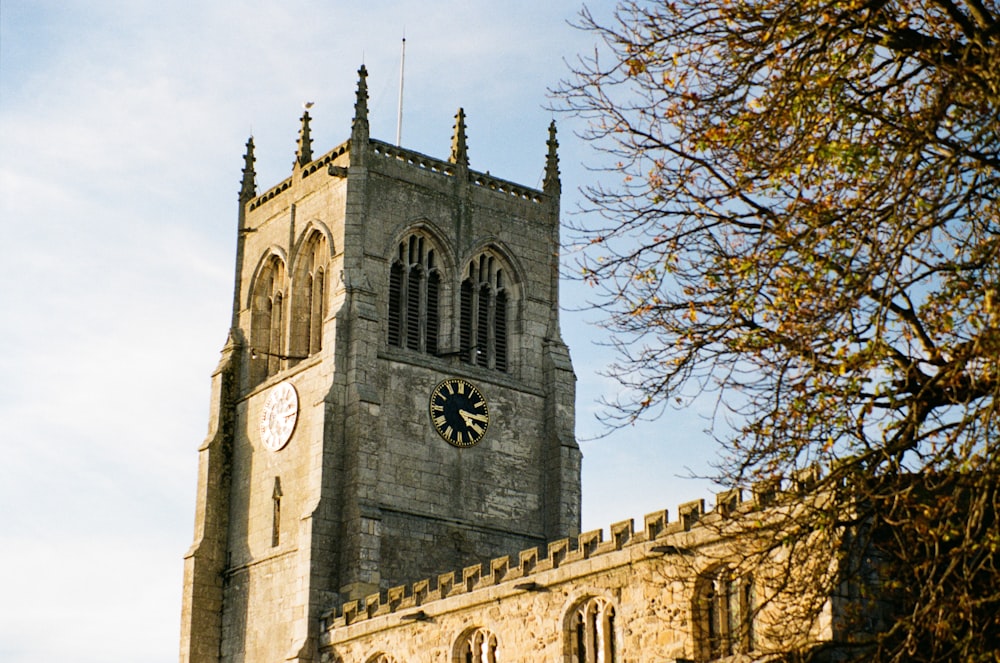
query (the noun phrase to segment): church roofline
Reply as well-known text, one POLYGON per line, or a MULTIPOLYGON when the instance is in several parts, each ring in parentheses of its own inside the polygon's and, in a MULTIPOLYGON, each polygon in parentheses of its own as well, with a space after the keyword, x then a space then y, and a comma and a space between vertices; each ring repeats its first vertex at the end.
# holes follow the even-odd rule
MULTIPOLYGON (((487 172, 481 172, 470 169, 460 169, 457 164, 423 154, 414 150, 399 147, 377 139, 369 139, 368 143, 371 154, 386 161, 399 163, 442 177, 454 178, 460 174, 460 170, 465 170, 470 185, 483 190, 488 190, 506 197, 537 204, 547 201, 552 195, 543 190, 518 184, 492 175, 487 172)), ((351 151, 352 141, 348 139, 324 155, 315 160, 302 165, 299 177, 305 179, 318 171, 329 167, 335 160, 351 151)), ((249 209, 253 210, 291 188, 295 175, 291 175, 259 195, 249 199, 249 209)))
POLYGON ((674 555, 685 557, 698 554, 697 549, 712 542, 696 531, 705 530, 725 515, 765 507, 770 503, 761 493, 770 486, 754 486, 752 501, 744 502, 743 491, 736 489, 717 494, 717 507, 708 513, 702 499, 679 504, 677 521, 669 521, 667 509, 645 514, 642 530, 636 530, 632 519, 612 524, 608 530, 609 538, 605 541, 603 529, 593 530, 525 550, 513 557, 509 555, 373 594, 361 600, 350 601, 328 612, 323 618, 321 634, 373 620, 372 628, 381 628, 386 624, 377 618, 393 615, 398 619, 418 619, 431 617, 426 611, 441 614, 468 607, 472 593, 482 593, 482 601, 493 601, 503 596, 532 591, 545 591, 546 583, 554 586, 564 581, 564 577, 593 572, 599 566, 613 566, 623 561, 614 553, 620 553, 627 559, 641 559, 674 555), (586 560, 592 560, 587 568, 575 565, 586 560), (457 597, 464 598, 446 602, 457 597))
MULTIPOLYGON (((350 151, 350 140, 340 144, 322 156, 301 166, 300 178, 305 179, 319 170, 330 165, 336 159, 350 151)), ((285 191, 291 188, 294 175, 286 178, 259 195, 249 200, 249 209, 253 210, 285 191)))
MULTIPOLYGON (((370 144, 375 154, 389 159, 393 159, 424 170, 448 177, 455 177, 458 170, 457 164, 425 155, 415 151, 398 147, 382 141, 371 139, 370 144)), ((529 187, 496 177, 486 172, 481 172, 468 169, 468 182, 473 185, 512 197, 540 204, 549 197, 542 190, 529 187)))

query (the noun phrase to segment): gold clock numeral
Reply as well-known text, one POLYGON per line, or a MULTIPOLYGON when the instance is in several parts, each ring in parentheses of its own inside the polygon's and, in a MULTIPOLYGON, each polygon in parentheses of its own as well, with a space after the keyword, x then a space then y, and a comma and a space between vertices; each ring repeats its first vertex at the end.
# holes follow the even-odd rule
POLYGON ((446 419, 443 414, 434 418, 434 422, 437 427, 442 428, 446 423, 446 419))

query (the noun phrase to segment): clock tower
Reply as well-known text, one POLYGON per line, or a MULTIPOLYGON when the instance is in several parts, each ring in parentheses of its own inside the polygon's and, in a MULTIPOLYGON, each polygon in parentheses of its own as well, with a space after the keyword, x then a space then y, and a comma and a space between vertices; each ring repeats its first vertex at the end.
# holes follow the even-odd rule
POLYGON ((314 661, 320 617, 339 603, 579 533, 581 455, 574 436, 574 374, 559 330, 558 271, 560 185, 554 125, 550 127, 542 190, 528 188, 469 169, 464 112, 457 113, 449 159, 440 160, 369 138, 365 67, 361 67, 350 139, 320 157, 312 154, 309 111, 304 114, 291 177, 260 193, 255 186, 253 139, 247 145, 240 196, 232 325, 213 377, 209 434, 200 448, 195 540, 185 559, 181 661, 314 661))

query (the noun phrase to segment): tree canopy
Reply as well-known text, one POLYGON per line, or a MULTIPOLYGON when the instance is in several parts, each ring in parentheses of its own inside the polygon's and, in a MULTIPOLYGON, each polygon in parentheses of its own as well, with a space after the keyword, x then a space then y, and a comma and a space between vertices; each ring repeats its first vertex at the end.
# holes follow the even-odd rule
POLYGON ((889 526, 890 538, 867 537, 860 545, 882 547, 898 586, 885 585, 907 610, 865 645, 865 655, 900 660, 995 660, 991 639, 1000 629, 1000 572, 997 568, 1000 440, 1000 6, 993 0, 681 0, 674 2, 622 2, 606 23, 584 10, 579 26, 600 36, 600 47, 576 61, 557 94, 562 108, 590 119, 586 136, 607 157, 603 182, 585 191, 591 212, 574 230, 583 245, 583 276, 592 283, 619 356, 610 369, 626 389, 608 414, 613 425, 660 414, 668 404, 708 390, 716 392, 728 423, 719 479, 738 487, 763 480, 786 485, 807 471, 819 471, 808 491, 844 492, 862 506, 848 515, 834 508, 816 509, 788 526, 804 531, 866 522, 889 526))

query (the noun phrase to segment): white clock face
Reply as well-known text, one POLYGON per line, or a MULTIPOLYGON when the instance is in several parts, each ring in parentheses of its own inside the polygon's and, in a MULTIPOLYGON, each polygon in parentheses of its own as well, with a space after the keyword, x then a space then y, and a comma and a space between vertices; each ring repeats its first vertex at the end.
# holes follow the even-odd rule
POLYGON ((259 426, 260 436, 263 446, 272 451, 277 451, 283 448, 288 442, 293 432, 297 420, 298 404, 297 392, 290 382, 282 382, 271 389, 266 400, 261 414, 259 426))

